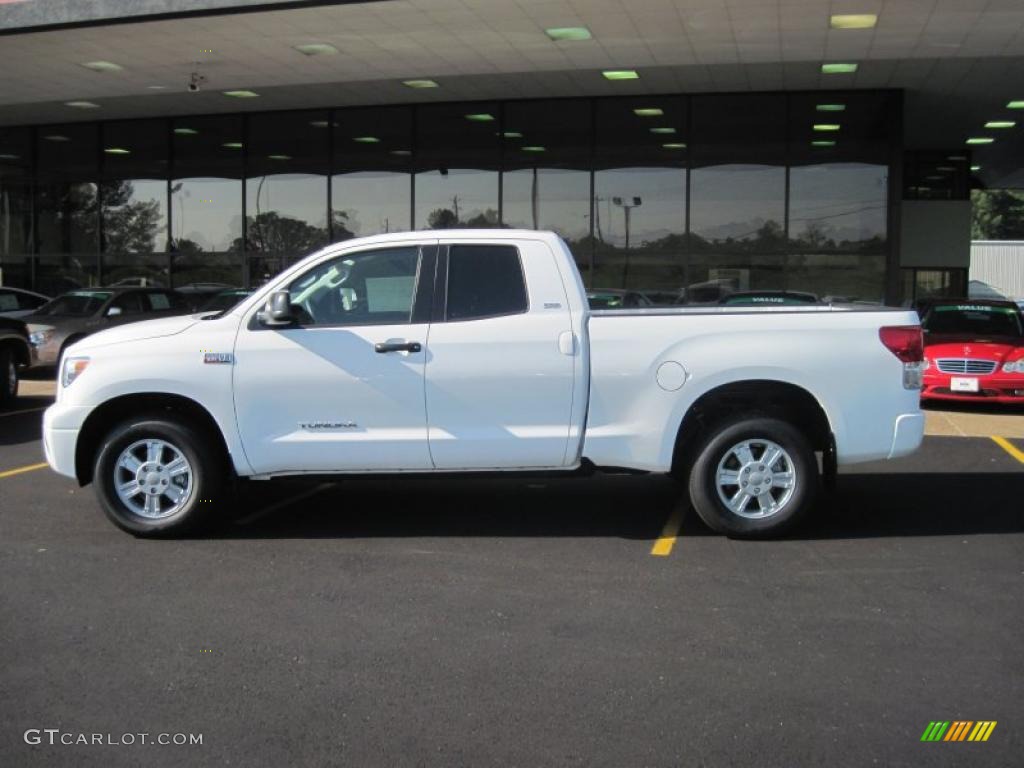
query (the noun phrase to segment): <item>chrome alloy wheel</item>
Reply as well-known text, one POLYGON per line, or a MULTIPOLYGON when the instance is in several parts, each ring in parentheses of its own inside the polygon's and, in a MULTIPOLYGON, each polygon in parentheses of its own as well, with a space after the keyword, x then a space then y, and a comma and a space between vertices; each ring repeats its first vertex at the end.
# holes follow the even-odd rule
POLYGON ((179 511, 189 499, 193 491, 194 477, 193 468, 180 450, 164 440, 152 438, 134 442, 121 452, 114 469, 114 488, 122 503, 134 514, 149 519, 160 519, 168 517, 179 511))
POLYGON ((716 487, 722 503, 734 513, 746 518, 757 519, 767 518, 780 512, 793 496, 797 480, 794 462, 786 451, 774 442, 764 439, 747 439, 735 445, 727 451, 719 463, 716 472, 716 487))

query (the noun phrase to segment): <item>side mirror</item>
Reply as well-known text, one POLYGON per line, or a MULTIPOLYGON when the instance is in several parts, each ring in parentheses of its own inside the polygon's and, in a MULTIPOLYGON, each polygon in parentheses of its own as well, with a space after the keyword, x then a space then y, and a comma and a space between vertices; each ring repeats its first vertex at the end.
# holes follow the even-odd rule
POLYGON ((109 317, 115 317, 119 316, 123 314, 123 309, 117 306, 113 306, 107 309, 106 316, 109 317))
POLYGON ((290 302, 290 296, 288 291, 275 291, 268 299, 262 311, 258 313, 257 319, 262 325, 270 327, 278 327, 292 325, 295 321, 290 302))

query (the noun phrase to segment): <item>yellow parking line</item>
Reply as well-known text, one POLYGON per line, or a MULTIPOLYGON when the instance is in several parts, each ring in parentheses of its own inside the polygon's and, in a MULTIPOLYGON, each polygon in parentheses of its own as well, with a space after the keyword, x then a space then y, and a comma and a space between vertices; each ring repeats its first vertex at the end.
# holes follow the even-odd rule
POLYGON ((682 509, 680 504, 677 504, 665 524, 660 536, 653 544, 650 554, 653 556, 666 556, 670 555, 676 541, 681 526, 682 518, 682 509))
POLYGON ((45 462, 24 466, 3 471, 0 471, 0 479, 13 476, 20 474, 25 473, 44 468, 49 465, 45 462))
POLYGON ((1022 451, 1015 446, 1006 439, 998 436, 991 436, 991 439, 1002 448, 1011 456, 1024 465, 1024 451, 1022 451))

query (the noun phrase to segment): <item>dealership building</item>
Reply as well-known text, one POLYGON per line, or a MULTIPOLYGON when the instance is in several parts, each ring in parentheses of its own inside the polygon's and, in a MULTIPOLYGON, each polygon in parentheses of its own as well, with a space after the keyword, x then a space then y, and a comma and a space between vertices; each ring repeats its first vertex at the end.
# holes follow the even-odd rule
POLYGON ((567 240, 589 288, 634 289, 661 303, 710 300, 732 289, 788 289, 864 301, 906 302, 930 293, 963 293, 970 259, 971 188, 1024 188, 1024 2, 1016 0, 382 0, 375 2, 152 2, 0 0, 0 283, 53 293, 95 285, 220 283, 253 287, 325 243, 382 232, 462 226, 552 229, 567 240))

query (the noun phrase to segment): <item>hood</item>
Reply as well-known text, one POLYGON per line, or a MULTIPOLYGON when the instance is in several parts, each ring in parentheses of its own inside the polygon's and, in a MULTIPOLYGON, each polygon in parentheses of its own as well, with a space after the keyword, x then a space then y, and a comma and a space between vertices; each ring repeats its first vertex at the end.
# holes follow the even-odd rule
POLYGON ((1024 349, 1024 339, 1005 337, 980 338, 945 334, 936 334, 927 336, 925 343, 925 355, 930 359, 945 358, 965 358, 991 360, 1002 362, 1010 355, 1024 349))
POLYGON ((199 321, 196 317, 188 315, 182 315, 135 322, 121 325, 92 334, 74 346, 90 348, 126 342, 171 336, 182 332, 199 321))

